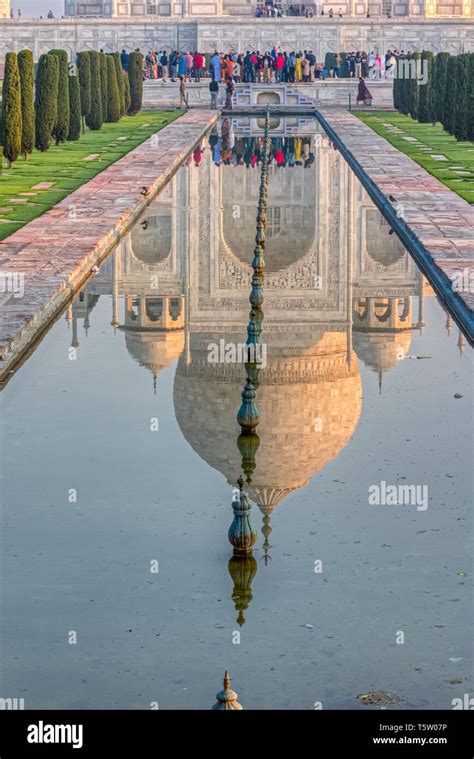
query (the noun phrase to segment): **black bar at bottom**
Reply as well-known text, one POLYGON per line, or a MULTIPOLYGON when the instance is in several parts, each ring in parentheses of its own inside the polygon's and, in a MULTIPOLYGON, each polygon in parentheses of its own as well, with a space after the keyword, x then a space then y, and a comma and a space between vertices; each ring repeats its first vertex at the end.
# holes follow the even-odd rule
POLYGON ((469 711, 376 710, 366 711, 282 711, 244 710, 234 715, 227 715, 209 710, 181 711, 162 710, 148 711, 0 711, 0 759, 21 759, 29 757, 101 757, 124 756, 142 759, 182 753, 187 750, 194 752, 256 752, 261 748, 267 757, 273 749, 282 749, 282 743, 291 742, 291 755, 311 751, 310 757, 355 756, 426 756, 471 759, 473 755, 473 714, 469 711))

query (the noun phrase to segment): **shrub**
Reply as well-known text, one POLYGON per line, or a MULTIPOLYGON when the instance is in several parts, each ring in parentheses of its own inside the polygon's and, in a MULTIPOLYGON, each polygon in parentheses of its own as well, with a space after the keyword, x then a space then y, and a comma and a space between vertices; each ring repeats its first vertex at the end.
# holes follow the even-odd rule
POLYGON ((23 50, 18 53, 18 64, 20 80, 22 123, 21 152, 26 160, 33 150, 35 143, 35 121, 34 98, 34 61, 32 52, 29 50, 23 50))
POLYGON ((119 92, 116 74, 115 62, 112 56, 106 55, 107 71, 107 122, 118 122, 120 119, 120 107, 119 92))
POLYGON ((456 57, 456 98, 453 119, 453 133, 456 138, 463 141, 468 140, 469 128, 468 118, 469 110, 468 104, 470 84, 469 80, 470 70, 470 58, 469 54, 462 54, 456 57))
POLYGON ((400 77, 399 90, 399 109, 404 115, 408 115, 410 111, 410 78, 409 78, 411 62, 411 55, 407 55, 400 58, 398 65, 398 72, 400 77))
POLYGON ((131 103, 131 99, 130 84, 127 72, 123 72, 122 75, 124 83, 125 101, 125 113, 128 113, 131 103))
POLYGON ((457 90, 458 56, 450 56, 447 63, 446 80, 446 88, 444 98, 444 109, 443 107, 441 122, 444 128, 448 133, 453 134, 454 128, 454 118, 457 96, 457 90))
POLYGON ((409 95, 409 113, 412 118, 416 120, 418 117, 419 95, 419 85, 417 76, 419 68, 419 62, 421 57, 419 53, 414 53, 411 57, 413 62, 410 74, 408 91, 409 95))
POLYGON ((468 86, 466 102, 466 110, 467 132, 467 139, 474 141, 474 53, 469 53, 469 69, 468 86))
POLYGON ((87 126, 92 130, 97 131, 101 129, 103 121, 102 114, 102 97, 101 86, 100 63, 100 54, 96 51, 89 51, 91 79, 91 107, 89 112, 85 119, 87 126))
POLYGON ((446 93, 447 79, 447 70, 448 62, 450 57, 449 53, 439 53, 436 57, 435 62, 433 92, 432 104, 434 121, 443 122, 444 116, 444 110, 446 93))
POLYGON ((58 144, 66 141, 69 130, 69 85, 68 56, 65 50, 52 49, 49 53, 58 57, 59 69, 58 92, 58 97, 56 121, 53 127, 52 134, 58 144))
POLYGON ((418 121, 422 123, 430 123, 433 119, 432 115, 431 96, 431 82, 433 77, 434 59, 433 53, 429 51, 423 51, 421 55, 421 72, 423 79, 419 82, 418 89, 419 96, 418 99, 418 121))
POLYGON ((2 107, 2 128, 3 134, 2 139, 3 149, 3 153, 7 160, 9 169, 17 159, 20 154, 22 146, 22 120, 20 78, 17 55, 16 53, 10 52, 6 54, 3 86, 2 107))
POLYGON ((87 117, 91 108, 91 74, 89 52, 87 51, 77 53, 76 63, 80 87, 81 114, 83 118, 82 130, 85 131, 85 117, 87 117))
POLYGON ((108 101, 107 86, 108 82, 107 61, 107 56, 102 52, 99 53, 100 63, 100 77, 101 83, 102 105, 102 120, 107 122, 107 107, 108 101))
POLYGON ((115 68, 117 84, 119 93, 120 116, 124 116, 126 114, 125 103, 125 90, 123 72, 120 55, 117 51, 111 55, 114 61, 115 68))
POLYGON ((128 74, 130 86, 131 103, 127 113, 130 115, 135 115, 142 109, 143 95, 143 56, 138 52, 133 52, 129 54, 128 69, 128 74))
POLYGON ((59 77, 59 60, 57 56, 48 54, 44 54, 40 56, 38 64, 36 82, 35 113, 35 144, 37 149, 43 152, 47 151, 50 147, 52 131, 56 123, 59 77))
POLYGON ((69 141, 76 141, 80 138, 82 125, 82 116, 80 90, 80 83, 77 71, 74 71, 69 78, 69 98, 70 110, 69 129, 67 139, 69 141))

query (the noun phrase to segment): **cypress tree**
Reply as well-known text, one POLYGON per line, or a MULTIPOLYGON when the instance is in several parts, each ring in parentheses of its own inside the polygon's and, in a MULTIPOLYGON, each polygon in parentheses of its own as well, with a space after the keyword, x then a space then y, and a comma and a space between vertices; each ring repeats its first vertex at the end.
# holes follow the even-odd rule
POLYGON ((114 60, 112 56, 108 55, 106 56, 107 70, 107 95, 108 99, 107 104, 107 121, 111 123, 120 121, 120 107, 119 92, 116 74, 116 69, 114 60))
POLYGON ((17 54, 12 52, 6 54, 3 86, 2 105, 2 126, 3 136, 2 140, 3 148, 3 153, 7 160, 9 169, 21 153, 22 143, 22 116, 20 82, 17 54))
POLYGON ((128 113, 131 103, 131 99, 130 84, 127 72, 123 72, 122 75, 124 83, 125 99, 125 113, 128 113))
POLYGON ((131 53, 130 52, 128 64, 128 74, 130 86, 131 102, 128 112, 129 115, 135 115, 142 109, 143 95, 143 55, 136 51, 131 53))
POLYGON ((56 122, 53 128, 52 134, 56 141, 56 145, 66 141, 69 130, 69 83, 68 56, 65 50, 54 49, 49 52, 58 58, 59 66, 58 99, 56 122))
POLYGON ((437 59, 437 55, 434 55, 431 63, 431 67, 429 75, 429 91, 428 95, 429 103, 430 120, 433 125, 436 123, 436 96, 437 88, 436 77, 437 59))
POLYGON ((468 87, 466 107, 467 137, 468 140, 474 141, 474 52, 469 54, 469 70, 468 87))
POLYGON ((423 51, 421 55, 421 72, 422 78, 418 86, 419 97, 418 102, 418 121, 422 123, 432 123, 431 93, 431 82, 433 75, 433 71, 434 57, 432 52, 428 51, 423 51))
POLYGON ((419 85, 417 76, 419 69, 420 54, 415 52, 412 56, 413 65, 410 72, 409 87, 409 113, 412 119, 416 120, 418 116, 419 96, 419 85))
POLYGON ((453 134, 459 140, 466 141, 468 138, 469 125, 467 120, 468 116, 469 82, 470 66, 469 54, 461 54, 456 57, 456 98, 453 117, 453 134))
POLYGON ((21 151, 26 161, 28 159, 28 155, 32 153, 35 143, 35 122, 34 99, 34 61, 32 52, 29 50, 23 50, 18 53, 18 63, 20 80, 21 98, 22 124, 22 128, 21 151))
POLYGON ((114 62, 116 74, 116 78, 118 87, 119 95, 120 112, 120 116, 124 116, 126 114, 125 101, 125 89, 123 72, 120 55, 118 52, 112 54, 114 62))
POLYGON ((107 105, 108 101, 107 90, 108 77, 107 64, 107 56, 102 52, 99 53, 100 61, 100 73, 101 83, 102 105, 102 120, 107 122, 107 105))
POLYGON ((96 131, 101 129, 103 121, 102 116, 102 101, 100 69, 100 54, 96 51, 89 51, 91 78, 91 108, 89 113, 86 117, 86 125, 92 130, 96 131))
POLYGON ((89 114, 91 107, 91 75, 89 51, 84 51, 77 54, 76 62, 80 88, 80 95, 82 122, 82 130, 85 131, 85 117, 89 114))
POLYGON ((36 127, 35 144, 37 149, 43 152, 47 151, 50 147, 52 131, 56 123, 59 80, 59 60, 57 56, 48 54, 44 54, 40 56, 38 64, 36 82, 36 89, 35 110, 36 114, 35 127, 36 127))
POLYGON ((436 57, 434 75, 434 88, 433 86, 434 95, 432 101, 433 115, 434 121, 443 122, 447 82, 447 67, 450 56, 450 54, 441 52, 436 57))
POLYGON ((453 134, 454 128, 454 118, 456 106, 458 83, 457 79, 458 65, 458 56, 450 56, 447 63, 446 80, 446 88, 444 98, 444 107, 441 120, 443 127, 449 134, 453 134))
POLYGON ((400 111, 401 105, 401 84, 402 63, 406 56, 399 56, 396 63, 394 80, 393 83, 393 103, 396 110, 400 111))
POLYGON ((403 115, 408 115, 409 111, 409 99, 410 77, 411 55, 408 54, 400 58, 400 67, 399 65, 400 79, 399 94, 400 110, 403 115))
POLYGON ((82 117, 80 93, 80 86, 79 77, 76 70, 74 71, 69 78, 69 98, 70 112, 69 129, 67 137, 67 141, 76 141, 80 139, 82 124, 82 117))

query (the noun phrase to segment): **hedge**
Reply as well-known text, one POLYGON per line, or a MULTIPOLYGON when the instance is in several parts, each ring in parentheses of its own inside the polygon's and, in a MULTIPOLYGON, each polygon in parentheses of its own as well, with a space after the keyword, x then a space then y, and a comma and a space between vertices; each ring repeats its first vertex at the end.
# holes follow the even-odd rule
POLYGON ((436 55, 429 51, 423 51, 421 55, 417 53, 399 57, 397 64, 397 73, 393 88, 393 100, 396 110, 417 120, 422 123, 433 123, 440 122, 445 130, 461 141, 474 140, 474 53, 465 53, 454 56, 443 52, 436 55), (421 56, 421 70, 414 68, 421 56))

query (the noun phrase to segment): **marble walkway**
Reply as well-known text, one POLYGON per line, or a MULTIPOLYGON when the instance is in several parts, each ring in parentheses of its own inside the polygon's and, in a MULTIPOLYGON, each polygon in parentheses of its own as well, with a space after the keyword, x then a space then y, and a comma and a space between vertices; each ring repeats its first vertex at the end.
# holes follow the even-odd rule
MULTIPOLYGON (((350 113, 342 109, 322 108, 319 112, 341 140, 364 171, 391 204, 397 216, 405 222, 425 249, 426 259, 438 283, 445 286, 453 308, 462 316, 464 329, 468 329, 472 342, 474 322, 474 207, 457 195, 410 158, 402 153, 350 113)), ((433 286, 437 289, 435 280, 433 286)))
POLYGON ((190 111, 146 141, 63 200, 43 215, 25 226, 0 243, 0 380, 6 380, 13 364, 68 301, 71 294, 90 273, 92 267, 103 259, 113 248, 171 176, 217 118, 217 111, 195 110, 190 111))

